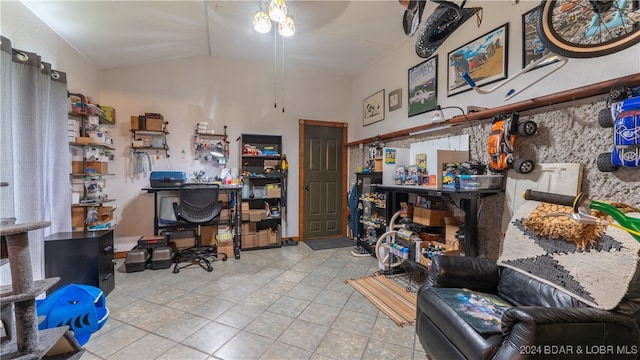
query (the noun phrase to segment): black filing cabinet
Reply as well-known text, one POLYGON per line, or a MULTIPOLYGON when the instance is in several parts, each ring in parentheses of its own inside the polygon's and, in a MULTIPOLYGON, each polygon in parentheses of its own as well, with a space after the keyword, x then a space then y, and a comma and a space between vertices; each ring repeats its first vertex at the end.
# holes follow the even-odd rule
POLYGON ((113 230, 105 230, 103 231, 89 231, 58 233, 46 237, 44 242, 45 248, 45 278, 60 277, 61 280, 49 289, 49 294, 65 284, 81 284, 99 287, 106 296, 115 288, 114 273, 114 253, 113 230))

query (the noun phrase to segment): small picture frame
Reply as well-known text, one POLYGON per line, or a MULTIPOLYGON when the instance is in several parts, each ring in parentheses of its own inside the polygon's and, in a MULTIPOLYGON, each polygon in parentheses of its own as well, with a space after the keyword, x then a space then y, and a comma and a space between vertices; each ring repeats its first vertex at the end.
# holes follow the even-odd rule
MULTIPOLYGON (((537 7, 527 12, 522 15, 522 53, 522 68, 523 68, 550 53, 550 52, 542 43, 537 33, 538 20, 541 8, 537 7)), ((557 60, 545 62, 537 66, 531 70, 545 66, 558 61, 557 59, 557 60)))
POLYGON ((499 81, 507 77, 508 53, 508 36, 509 24, 507 23, 495 29, 450 52, 447 57, 448 61, 447 84, 448 96, 450 96, 470 90, 471 88, 462 76, 463 72, 469 74, 476 84, 480 86, 499 81))
POLYGON ((385 112, 385 90, 383 89, 372 95, 363 100, 363 126, 366 126, 376 122, 384 120, 385 112))
POLYGON ((400 88, 390 92, 388 96, 389 107, 389 111, 393 111, 402 108, 402 89, 400 88))
POLYGON ((438 57, 435 55, 408 70, 408 115, 409 117, 427 112, 436 108, 437 104, 437 69, 438 57))

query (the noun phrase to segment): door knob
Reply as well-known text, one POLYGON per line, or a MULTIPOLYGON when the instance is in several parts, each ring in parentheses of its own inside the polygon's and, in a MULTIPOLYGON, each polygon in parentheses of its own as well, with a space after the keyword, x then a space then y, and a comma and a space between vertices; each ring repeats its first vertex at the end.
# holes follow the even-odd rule
POLYGON ((307 191, 311 190, 310 189, 308 185, 307 186, 306 185, 304 189, 307 191))

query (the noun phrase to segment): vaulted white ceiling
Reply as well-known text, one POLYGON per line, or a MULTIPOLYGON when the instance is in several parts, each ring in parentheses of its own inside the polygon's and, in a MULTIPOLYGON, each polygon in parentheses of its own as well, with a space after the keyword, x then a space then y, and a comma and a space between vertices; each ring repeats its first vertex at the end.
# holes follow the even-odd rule
POLYGON ((284 40, 273 31, 266 34, 257 33, 252 27, 252 19, 259 6, 259 0, 215 1, 211 0, 185 1, 112 1, 77 0, 69 1, 51 0, 41 1, 23 0, 24 4, 58 34, 100 69, 109 69, 200 55, 221 56, 274 63, 274 52, 281 58, 283 51, 287 63, 315 67, 338 74, 353 76, 404 41, 415 41, 404 34, 402 26, 403 9, 397 0, 359 1, 322 1, 286 0, 296 23, 296 35, 284 40))

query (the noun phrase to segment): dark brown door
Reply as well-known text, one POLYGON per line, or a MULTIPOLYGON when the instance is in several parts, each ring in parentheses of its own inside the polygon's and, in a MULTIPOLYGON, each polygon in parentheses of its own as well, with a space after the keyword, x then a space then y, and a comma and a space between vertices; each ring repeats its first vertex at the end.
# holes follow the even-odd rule
POLYGON ((301 124, 301 160, 302 164, 300 178, 301 189, 299 210, 300 218, 300 228, 303 240, 346 236, 346 192, 344 175, 346 171, 346 152, 344 145, 346 138, 346 125, 342 123, 323 122, 304 120, 301 124))

